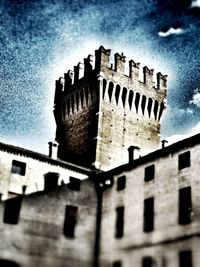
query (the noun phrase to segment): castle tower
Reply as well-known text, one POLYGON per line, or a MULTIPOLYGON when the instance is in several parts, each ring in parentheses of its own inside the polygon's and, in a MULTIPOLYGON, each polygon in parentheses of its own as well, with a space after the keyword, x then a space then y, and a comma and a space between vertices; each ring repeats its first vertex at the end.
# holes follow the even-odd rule
POLYGON ((92 57, 90 54, 85 60, 83 66, 79 63, 74 67, 74 71, 70 71, 56 82, 54 113, 57 126, 56 139, 59 145, 58 152, 58 157, 62 159, 86 166, 93 166, 98 169, 102 170, 106 170, 124 163, 128 163, 128 153, 127 151, 130 146, 135 146, 139 147, 141 151, 151 151, 157 149, 160 143, 160 123, 165 107, 166 109, 167 76, 157 72, 157 84, 153 80, 153 69, 143 68, 143 81, 139 81, 139 76, 140 64, 136 63, 132 60, 129 61, 129 75, 124 74, 126 57, 117 53, 114 56, 114 64, 110 65, 110 57, 111 51, 101 46, 95 53, 95 64, 94 69, 91 63, 92 57), (83 68, 84 77, 80 77, 81 67, 83 68))

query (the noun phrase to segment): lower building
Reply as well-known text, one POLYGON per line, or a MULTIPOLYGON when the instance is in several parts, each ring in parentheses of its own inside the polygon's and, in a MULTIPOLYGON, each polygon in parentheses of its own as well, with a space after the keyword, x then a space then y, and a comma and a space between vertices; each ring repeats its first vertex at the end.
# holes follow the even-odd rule
MULTIPOLYGON (((25 195, 19 194, 13 198, 1 202, 0 211, 0 233, 2 242, 0 244, 0 266, 9 266, 34 267, 38 266, 51 267, 78 266, 100 267, 199 267, 200 257, 200 183, 199 179, 200 169, 200 134, 198 134, 134 160, 129 155, 129 163, 106 172, 97 173, 87 170, 82 170, 88 178, 81 180, 72 177, 67 183, 58 184, 58 177, 54 174, 47 176, 43 176, 44 182, 44 187, 42 191, 25 195)), ((78 167, 72 171, 82 172, 78 167)), ((10 158, 15 156, 10 152, 10 158)), ((6 171, 5 167, 1 172, 6 171)))

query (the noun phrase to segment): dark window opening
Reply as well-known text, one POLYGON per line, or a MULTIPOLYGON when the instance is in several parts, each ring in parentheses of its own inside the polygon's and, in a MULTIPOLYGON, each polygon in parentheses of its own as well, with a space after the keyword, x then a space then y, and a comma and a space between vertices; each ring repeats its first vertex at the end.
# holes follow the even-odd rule
POLYGON ((74 113, 74 95, 72 95, 71 98, 71 103, 72 109, 72 113, 74 113))
POLYGON ((86 105, 88 105, 89 94, 88 87, 85 88, 85 93, 86 105))
POLYGON ((189 167, 190 167, 190 151, 187 151, 187 152, 180 154, 178 158, 178 166, 179 170, 189 167))
POLYGON ((0 266, 3 267, 19 267, 21 266, 16 263, 12 261, 3 259, 0 259, 0 266))
POLYGON ((128 98, 129 105, 130 111, 132 107, 133 98, 134 94, 132 90, 130 90, 129 95, 129 100, 128 98))
POLYGON ((74 191, 80 191, 80 189, 81 181, 78 179, 73 177, 69 177, 69 181, 70 181, 68 185, 68 188, 74 191))
POLYGON ((115 237, 117 238, 121 238, 123 237, 124 229, 124 208, 123 206, 121 207, 116 208, 116 228, 115 237))
POLYGON ((179 254, 179 266, 182 267, 192 267, 192 252, 190 250, 186 250, 184 251, 180 251, 179 254))
POLYGON ((4 214, 4 223, 11 224, 18 224, 20 211, 21 207, 22 200, 22 196, 18 196, 13 198, 12 198, 5 201, 4 214))
POLYGON ((160 121, 163 111, 165 106, 164 107, 164 103, 161 103, 160 108, 158 120, 160 121))
POLYGON ((51 191, 57 187, 58 183, 59 174, 58 173, 50 172, 48 174, 47 172, 44 176, 44 191, 47 192, 51 191))
POLYGON ((111 82, 110 81, 108 91, 109 101, 111 102, 113 91, 114 84, 111 82))
POLYGON ((148 111, 149 117, 149 119, 151 115, 152 103, 153 102, 151 98, 149 98, 147 109, 148 111))
POLYGON ((116 86, 115 95, 116 103, 118 104, 120 92, 120 86, 118 85, 116 86))
POLYGON ((155 165, 153 164, 151 165, 146 167, 145 170, 144 180, 147 182, 154 179, 155 175, 155 165))
POLYGON ((12 164, 11 173, 18 174, 24 176, 26 172, 26 163, 14 160, 13 159, 12 164))
POLYGON ((122 266, 121 261, 117 261, 113 262, 113 267, 121 267, 122 266))
POLYGON ((157 119, 158 105, 158 101, 156 99, 154 106, 154 111, 155 121, 157 119))
POLYGON ((125 189, 126 185, 126 176, 122 176, 118 178, 117 181, 117 190, 119 191, 125 189))
POLYGON ((70 111, 70 101, 68 97, 67 100, 67 111, 69 117, 70 111))
POLYGON ((126 98, 127 94, 127 90, 124 86, 122 93, 122 99, 123 107, 125 107, 126 98))
POLYGON ((79 108, 79 93, 76 93, 76 100, 77 112, 79 108))
POLYGON ((65 214, 64 227, 63 232, 66 237, 74 237, 75 235, 75 228, 77 220, 77 214, 78 208, 75 206, 67 205, 65 210, 65 214))
POLYGON ((154 199, 153 197, 151 198, 145 199, 144 202, 144 225, 143 223, 144 232, 149 232, 153 231, 154 227, 154 199))
POLYGON ((144 115, 146 102, 146 96, 143 95, 142 98, 141 106, 143 115, 144 115))
POLYGON ((149 256, 145 257, 142 259, 142 267, 153 267, 153 258, 149 256))
POLYGON ((186 187, 179 190, 179 224, 185 225, 183 224, 189 224, 191 221, 191 212, 192 208, 191 191, 191 187, 186 187))
POLYGON ((84 101, 84 94, 82 89, 80 93, 81 106, 83 109, 84 101))
POLYGON ((138 112, 139 103, 140 99, 140 95, 141 94, 137 93, 136 92, 135 103, 136 112, 138 112))
POLYGON ((103 80, 103 98, 104 100, 105 93, 107 82, 104 78, 103 80))

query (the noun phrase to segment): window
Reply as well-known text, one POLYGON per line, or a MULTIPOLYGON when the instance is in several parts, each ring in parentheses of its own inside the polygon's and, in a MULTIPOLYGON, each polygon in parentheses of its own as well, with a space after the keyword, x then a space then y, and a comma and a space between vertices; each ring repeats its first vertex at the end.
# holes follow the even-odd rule
POLYGON ((153 258, 149 256, 145 257, 142 259, 142 267, 153 267, 153 258))
POLYGON ((12 261, 3 259, 0 259, 0 266, 3 267, 18 267, 20 266, 16 263, 12 261))
POLYGON ((180 154, 178 158, 178 166, 179 170, 189 167, 190 167, 190 151, 187 151, 187 152, 180 154))
POLYGON ((75 206, 67 205, 65 210, 65 214, 64 229, 63 231, 65 236, 68 237, 74 237, 75 233, 75 228, 77 220, 77 214, 78 208, 75 206))
POLYGON ((180 251, 179 254, 179 266, 182 267, 192 267, 192 252, 189 250, 185 250, 187 251, 180 251))
POLYGON ((191 221, 191 211, 192 207, 191 194, 191 187, 186 187, 179 190, 179 224, 189 224, 191 221))
POLYGON ((51 191, 57 187, 58 183, 59 174, 58 173, 50 172, 48 173, 46 173, 44 177, 44 188, 45 192, 47 192, 51 191))
POLYGON ((115 237, 117 238, 121 238, 123 237, 124 229, 124 208, 123 206, 121 207, 116 208, 116 228, 115 237))
POLYGON ((24 176, 26 171, 26 163, 14 160, 13 159, 12 164, 11 173, 18 174, 24 176))
POLYGON ((144 180, 147 182, 153 179, 154 179, 155 173, 155 165, 153 164, 151 165, 146 167, 145 169, 144 180))
POLYGON ((151 198, 145 199, 144 202, 144 222, 143 226, 144 232, 148 232, 153 231, 154 227, 154 199, 153 197, 151 198))
POLYGON ((74 191, 80 191, 80 185, 81 181, 78 179, 73 177, 69 177, 69 181, 70 181, 68 185, 68 188, 74 191))
POLYGON ((117 261, 113 262, 113 267, 121 267, 122 266, 121 261, 117 261))
POLYGON ((22 196, 18 196, 13 198, 12 198, 5 201, 4 214, 4 223, 11 224, 17 224, 19 219, 20 210, 21 208, 22 196))
POLYGON ((125 189, 126 185, 126 176, 122 176, 118 178, 117 181, 117 190, 119 191, 125 189))

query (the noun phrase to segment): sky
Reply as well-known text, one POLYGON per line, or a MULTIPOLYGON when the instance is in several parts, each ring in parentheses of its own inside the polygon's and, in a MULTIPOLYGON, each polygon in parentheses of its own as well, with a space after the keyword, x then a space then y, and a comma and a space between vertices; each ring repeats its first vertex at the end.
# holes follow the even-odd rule
POLYGON ((200 1, 180 0, 140 0, 28 0, 0 0, 0 56, 1 60, 0 71, 0 141, 47 154, 48 150, 48 142, 55 140, 55 124, 53 114, 53 104, 55 85, 55 81, 80 61, 81 61, 101 45, 112 50, 112 54, 124 52, 128 60, 132 59, 137 62, 141 62, 142 66, 147 66, 168 75, 168 107, 162 123, 161 134, 163 138, 173 141, 200 132, 200 47, 200 1))

